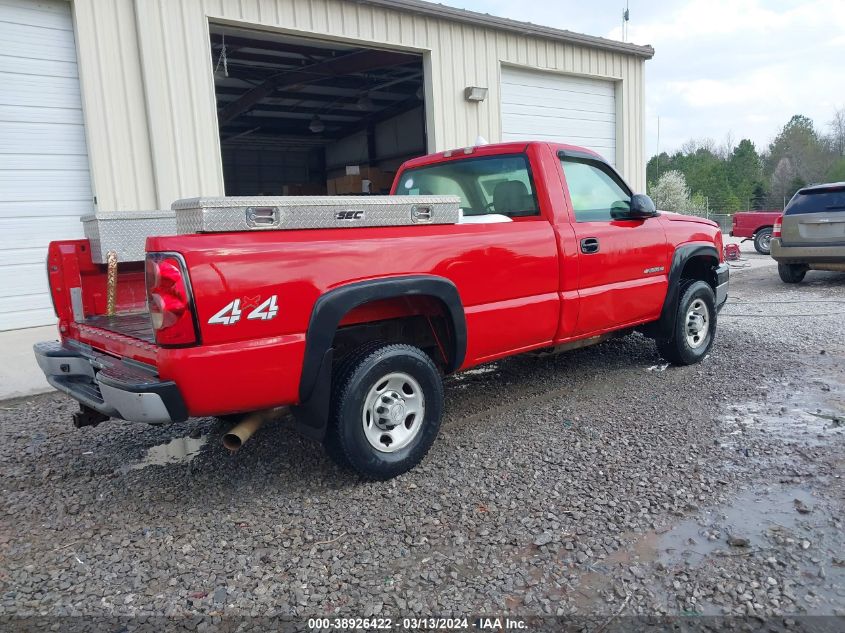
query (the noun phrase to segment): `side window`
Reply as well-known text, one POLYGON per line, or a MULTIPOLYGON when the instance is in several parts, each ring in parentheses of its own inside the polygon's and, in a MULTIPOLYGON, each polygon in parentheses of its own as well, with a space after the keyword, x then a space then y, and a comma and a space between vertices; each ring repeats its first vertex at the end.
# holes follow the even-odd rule
POLYGON ((577 222, 610 221, 629 210, 631 196, 611 174, 590 162, 563 158, 562 164, 575 216, 577 222))
POLYGON ((406 170, 400 175, 395 195, 457 195, 461 200, 461 207, 464 218, 494 215, 505 221, 509 218, 536 216, 540 214, 527 158, 524 154, 482 157, 471 157, 406 170))

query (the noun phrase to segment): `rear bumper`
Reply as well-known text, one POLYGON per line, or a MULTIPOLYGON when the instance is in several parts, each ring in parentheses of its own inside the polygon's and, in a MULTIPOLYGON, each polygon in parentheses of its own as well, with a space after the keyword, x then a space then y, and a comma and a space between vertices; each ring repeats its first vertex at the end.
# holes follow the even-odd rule
POLYGON ((786 263, 823 264, 827 263, 838 264, 845 263, 845 245, 811 246, 783 246, 781 238, 772 238, 771 243, 771 256, 778 262, 786 263))
POLYGON ((729 285, 730 269, 729 265, 727 263, 723 263, 715 268, 716 280, 716 287, 715 289, 717 310, 721 310, 727 301, 729 285))
POLYGON ((144 364, 119 359, 94 351, 88 346, 77 343, 62 343, 53 341, 38 343, 34 346, 36 360, 51 385, 88 407, 108 416, 133 421, 153 423, 183 422, 188 416, 187 408, 179 390, 174 382, 161 380, 153 369, 144 364))

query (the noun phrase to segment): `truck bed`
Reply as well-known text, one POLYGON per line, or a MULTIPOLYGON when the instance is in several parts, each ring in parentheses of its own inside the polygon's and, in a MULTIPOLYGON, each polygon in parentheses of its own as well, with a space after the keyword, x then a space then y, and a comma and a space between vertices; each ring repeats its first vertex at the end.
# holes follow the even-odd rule
POLYGON ((128 313, 116 314, 112 316, 102 315, 93 316, 86 318, 85 325, 97 328, 153 344, 155 344, 155 339, 150 317, 148 312, 132 312, 128 313))

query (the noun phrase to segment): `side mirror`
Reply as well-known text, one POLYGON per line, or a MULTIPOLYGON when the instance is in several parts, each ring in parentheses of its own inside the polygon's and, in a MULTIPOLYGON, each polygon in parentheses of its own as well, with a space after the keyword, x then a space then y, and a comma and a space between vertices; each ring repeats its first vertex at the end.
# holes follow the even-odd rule
POLYGON ((654 203, 650 197, 644 194, 634 194, 631 199, 628 217, 634 219, 641 219, 654 217, 658 214, 654 203))

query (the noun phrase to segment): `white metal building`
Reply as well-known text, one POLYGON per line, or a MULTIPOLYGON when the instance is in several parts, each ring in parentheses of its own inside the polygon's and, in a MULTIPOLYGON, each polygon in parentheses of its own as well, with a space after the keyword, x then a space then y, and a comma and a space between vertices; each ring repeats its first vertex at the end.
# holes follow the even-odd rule
POLYGON ((533 139, 561 140, 595 149, 617 167, 635 188, 644 189, 644 64, 654 49, 411 0, 0 0, 0 247, 0 346, 14 355, 0 375, 0 397, 26 393, 40 383, 29 352, 30 341, 52 336, 53 317, 43 266, 49 240, 82 236, 80 216, 95 210, 124 211, 166 209, 177 198, 201 195, 325 193, 331 179, 344 176, 345 165, 365 165, 389 175, 404 158, 472 144, 479 135, 490 141, 533 139))

